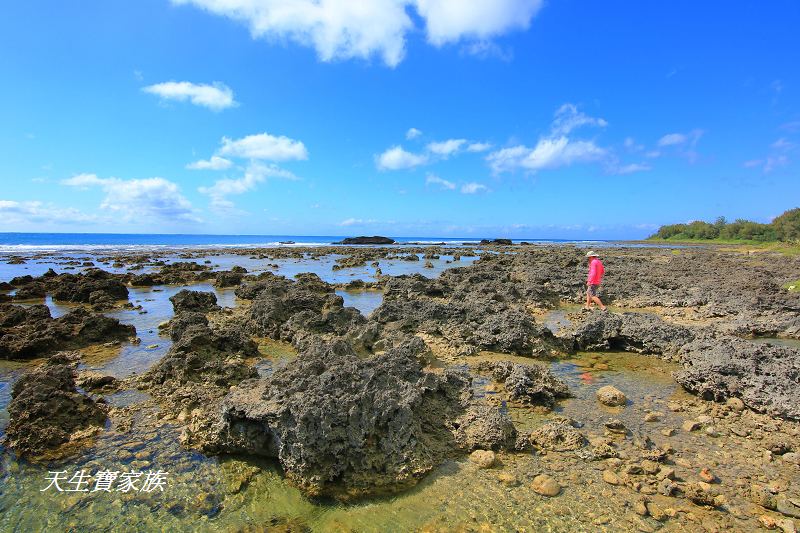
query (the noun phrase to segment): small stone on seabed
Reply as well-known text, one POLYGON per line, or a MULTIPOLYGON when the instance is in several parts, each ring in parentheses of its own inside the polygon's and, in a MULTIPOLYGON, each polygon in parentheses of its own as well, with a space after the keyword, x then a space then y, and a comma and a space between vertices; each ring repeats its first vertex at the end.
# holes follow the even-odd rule
POLYGON ((540 474, 534 478, 531 487, 536 493, 546 496, 551 497, 557 496, 561 491, 561 486, 550 476, 546 474, 540 474))
POLYGON ((660 420, 660 414, 655 412, 650 412, 645 415, 644 420, 646 422, 656 422, 660 420))
POLYGON ((695 420, 687 420, 682 424, 682 429, 687 432, 692 432, 700 429, 702 425, 699 421, 695 420))
POLYGON ((496 456, 494 452, 490 450, 476 450, 470 454, 470 461, 475 464, 482 469, 491 468, 495 464, 496 460, 496 456))
POLYGON ((731 409, 735 411, 740 412, 744 410, 745 406, 741 399, 735 397, 731 397, 726 401, 726 405, 731 409))
POLYGON ((613 471, 609 470, 604 470, 602 475, 603 481, 609 484, 614 485, 620 485, 622 482, 620 478, 613 471))
POLYGON ((627 403, 627 398, 624 393, 615 387, 610 385, 606 385, 597 390, 596 395, 598 401, 602 404, 608 406, 623 406, 627 403))

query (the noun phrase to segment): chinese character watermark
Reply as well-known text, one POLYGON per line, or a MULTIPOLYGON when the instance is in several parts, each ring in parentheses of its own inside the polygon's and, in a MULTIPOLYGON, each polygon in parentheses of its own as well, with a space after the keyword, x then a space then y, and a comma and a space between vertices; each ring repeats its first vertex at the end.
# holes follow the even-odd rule
POLYGON ((50 483, 39 492, 48 491, 52 489, 58 492, 139 492, 151 493, 157 491, 163 492, 167 484, 167 477, 169 473, 161 470, 154 472, 142 472, 136 471, 124 472, 105 470, 99 470, 93 475, 82 469, 71 474, 67 471, 49 471, 44 480, 50 483))

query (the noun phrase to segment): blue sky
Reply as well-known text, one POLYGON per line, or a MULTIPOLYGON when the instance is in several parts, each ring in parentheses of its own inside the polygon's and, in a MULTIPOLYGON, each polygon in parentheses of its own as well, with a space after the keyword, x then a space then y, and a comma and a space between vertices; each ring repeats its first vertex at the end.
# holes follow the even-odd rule
POLYGON ((639 238, 662 224, 723 216, 765 221, 800 203, 800 3, 795 1, 675 2, 581 2, 577 0, 378 0, 357 3, 344 0, 89 0, 76 2, 30 0, 5 4, 0 23, 0 231, 134 232, 313 235, 387 234, 397 236, 508 236, 520 238, 639 238))

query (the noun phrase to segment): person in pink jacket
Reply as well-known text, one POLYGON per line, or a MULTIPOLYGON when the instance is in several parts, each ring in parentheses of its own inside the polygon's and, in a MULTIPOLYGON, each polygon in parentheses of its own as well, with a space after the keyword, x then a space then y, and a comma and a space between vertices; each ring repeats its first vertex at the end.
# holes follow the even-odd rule
POLYGON ((587 279, 587 289, 585 310, 590 310, 592 303, 596 303, 604 312, 606 307, 599 298, 599 290, 604 274, 604 266, 597 254, 592 250, 587 253, 589 268, 587 279))

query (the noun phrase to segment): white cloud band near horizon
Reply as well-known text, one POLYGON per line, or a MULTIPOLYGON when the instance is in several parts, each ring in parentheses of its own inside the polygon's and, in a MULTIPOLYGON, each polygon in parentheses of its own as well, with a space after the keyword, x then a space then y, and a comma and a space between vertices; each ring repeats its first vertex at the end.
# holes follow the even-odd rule
POLYGON ((123 219, 131 220, 143 216, 152 216, 166 220, 179 220, 195 222, 201 222, 190 202, 181 193, 177 184, 160 177, 124 180, 117 178, 101 178, 94 174, 79 174, 60 181, 63 185, 85 189, 100 188, 105 194, 99 208, 119 214, 123 219))
POLYGON ((214 82, 210 84, 197 84, 186 81, 170 81, 142 87, 142 91, 151 94, 156 95, 163 101, 174 101, 183 102, 188 101, 195 105, 208 108, 213 111, 219 111, 237 106, 232 89, 220 82, 214 82))

